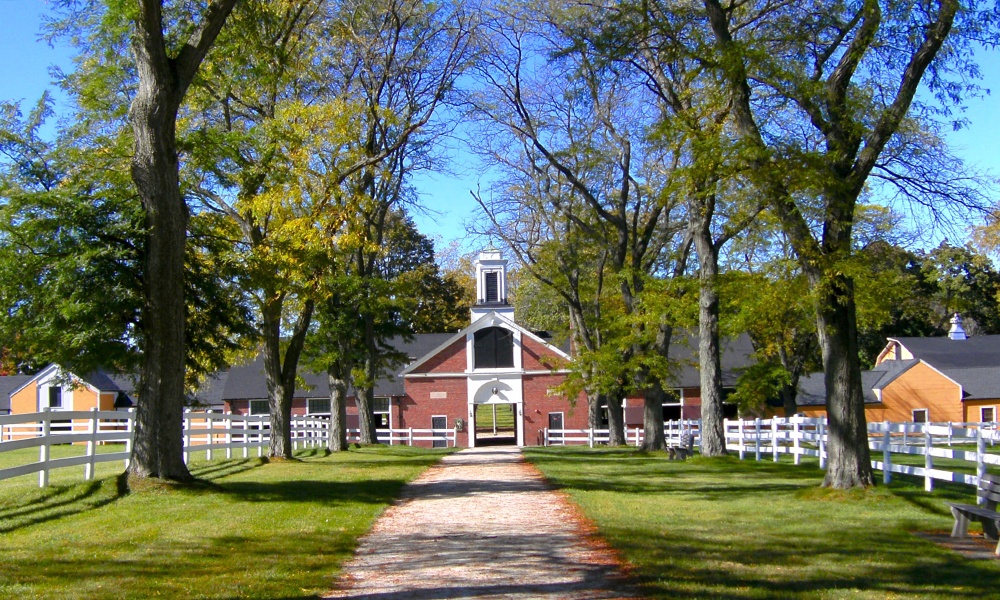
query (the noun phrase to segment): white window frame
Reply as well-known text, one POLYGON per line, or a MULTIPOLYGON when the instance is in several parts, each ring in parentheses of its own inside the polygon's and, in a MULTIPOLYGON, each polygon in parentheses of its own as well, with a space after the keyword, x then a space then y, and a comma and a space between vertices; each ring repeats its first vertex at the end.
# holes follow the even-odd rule
POLYGON ((270 413, 269 401, 267 400, 255 399, 257 400, 248 400, 248 414, 253 416, 260 415, 269 415, 270 413), (260 412, 254 411, 254 403, 264 403, 267 408, 266 412, 260 412))
POLYGON ((911 418, 913 423, 929 423, 929 409, 924 408, 911 409, 911 418), (918 412, 922 412, 924 417, 922 421, 917 420, 916 416, 918 412))
POLYGON ((997 407, 995 406, 980 406, 980 422, 996 422, 997 411, 997 407), (992 419, 985 419, 985 412, 988 410, 992 412, 992 419))

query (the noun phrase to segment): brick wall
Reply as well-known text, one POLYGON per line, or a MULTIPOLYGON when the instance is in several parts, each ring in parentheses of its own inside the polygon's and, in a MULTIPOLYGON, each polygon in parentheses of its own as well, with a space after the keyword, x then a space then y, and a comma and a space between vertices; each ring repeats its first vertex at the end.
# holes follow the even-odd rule
MULTIPOLYGON (((432 378, 407 379, 406 384, 407 395, 399 400, 400 410, 400 428, 430 429, 432 422, 431 416, 446 415, 449 429, 455 426, 455 419, 462 419, 465 424, 465 431, 459 433, 457 445, 461 447, 469 447, 469 437, 467 382, 464 377, 442 377, 432 378), (436 396, 443 393, 446 397, 430 398, 433 392, 436 396)), ((430 442, 424 442, 417 445, 430 446, 430 442)))
POLYGON ((466 354, 466 339, 463 337, 429 359, 412 372, 417 373, 443 372, 447 373, 460 373, 465 372, 467 367, 466 354))

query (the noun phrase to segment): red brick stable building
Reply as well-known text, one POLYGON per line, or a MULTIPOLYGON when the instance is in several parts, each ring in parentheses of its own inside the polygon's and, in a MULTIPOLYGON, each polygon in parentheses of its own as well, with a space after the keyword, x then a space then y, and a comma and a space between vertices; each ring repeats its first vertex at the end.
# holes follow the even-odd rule
POLYGON ((471 447, 477 444, 475 432, 477 408, 495 405, 509 405, 515 424, 514 440, 517 445, 535 445, 540 443, 543 428, 565 428, 582 429, 588 427, 586 397, 581 394, 574 403, 567 397, 553 391, 564 379, 570 357, 563 351, 515 322, 513 318, 514 309, 507 301, 506 262, 496 250, 481 252, 476 265, 477 303, 471 310, 472 323, 408 365, 400 374, 404 381, 405 396, 398 401, 400 427, 426 428, 457 427, 460 431, 457 445, 471 447))

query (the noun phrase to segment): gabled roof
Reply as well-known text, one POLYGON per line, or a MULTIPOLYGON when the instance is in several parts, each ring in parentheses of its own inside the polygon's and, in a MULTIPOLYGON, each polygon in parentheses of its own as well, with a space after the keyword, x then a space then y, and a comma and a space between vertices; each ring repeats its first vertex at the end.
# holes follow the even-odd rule
POLYGON ((515 330, 527 337, 544 346, 563 358, 569 360, 570 356, 565 352, 531 331, 519 325, 502 314, 491 311, 478 319, 465 328, 454 334, 433 334, 442 336, 438 345, 409 364, 400 372, 400 376, 404 377, 439 353, 458 341, 464 339, 470 333, 487 327, 500 326, 515 330))
MULTIPOLYGON (((227 401, 267 399, 268 395, 264 370, 264 361, 262 353, 252 361, 211 375, 204 381, 195 394, 196 401, 200 404, 218 408, 227 401)), ((442 340, 452 337, 452 334, 416 334, 409 342, 400 337, 394 338, 388 342, 389 346, 406 355, 410 361, 420 357, 439 345, 442 340)), ((305 385, 297 388, 294 394, 294 398, 329 398, 329 383, 327 374, 300 370, 299 375, 305 385)), ((378 379, 374 392, 376 397, 404 396, 403 380, 399 375, 391 374, 378 379)))
POLYGON ((979 399, 1000 399, 1000 370, 988 367, 979 368, 945 369, 943 373, 960 384, 964 393, 962 398, 972 400, 979 399))
POLYGON ((10 390, 9 395, 19 391, 30 382, 43 379, 57 371, 59 371, 88 386, 99 392, 123 392, 129 395, 133 394, 135 389, 134 378, 128 375, 117 375, 100 368, 92 372, 82 376, 62 368, 56 364, 51 364, 34 375, 30 376, 15 388, 10 390))
MULTIPOLYGON (((670 383, 677 387, 700 387, 699 348, 699 335, 689 331, 675 332, 668 354, 670 360, 677 361, 678 366, 670 383)), ((724 338, 720 340, 720 358, 722 373, 723 387, 731 387, 735 385, 741 369, 745 368, 752 362, 753 346, 749 336, 745 333, 732 338, 724 338)))
POLYGON ((34 378, 34 376, 28 375, 12 375, 10 376, 0 376, 0 413, 7 413, 10 409, 10 397, 13 392, 21 388, 34 378))
POLYGON ((910 337, 888 338, 889 342, 897 342, 917 359, 921 359, 941 371, 957 368, 1000 367, 1000 335, 972 336, 964 340, 953 340, 947 337, 910 337))
MULTIPOLYGON (((799 389, 796 401, 798 406, 826 406, 826 400, 825 376, 823 372, 817 372, 801 377, 799 381, 799 389)), ((883 378, 891 374, 887 371, 862 371, 862 385, 865 404, 876 404, 880 402, 873 390, 881 383, 883 378)))

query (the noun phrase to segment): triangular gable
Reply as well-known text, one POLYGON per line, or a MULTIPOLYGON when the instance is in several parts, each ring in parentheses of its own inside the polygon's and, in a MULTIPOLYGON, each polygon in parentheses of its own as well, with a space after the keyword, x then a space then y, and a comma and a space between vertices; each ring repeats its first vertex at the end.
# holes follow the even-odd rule
POLYGON ((33 382, 37 382, 50 376, 56 371, 60 371, 64 374, 69 376, 70 381, 72 385, 81 385, 92 390, 96 393, 100 393, 102 390, 80 377, 69 371, 63 369, 57 364, 53 363, 40 371, 21 385, 21 386, 11 392, 9 396, 14 396, 33 382))
POLYGON ((502 325, 516 331, 538 343, 558 356, 567 360, 572 360, 569 355, 530 331, 519 325, 510 319, 492 310, 478 319, 465 328, 448 338, 441 344, 409 365, 400 372, 400 376, 406 376, 458 341, 463 340, 470 334, 480 329, 502 325))

